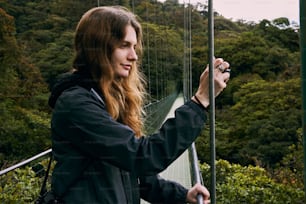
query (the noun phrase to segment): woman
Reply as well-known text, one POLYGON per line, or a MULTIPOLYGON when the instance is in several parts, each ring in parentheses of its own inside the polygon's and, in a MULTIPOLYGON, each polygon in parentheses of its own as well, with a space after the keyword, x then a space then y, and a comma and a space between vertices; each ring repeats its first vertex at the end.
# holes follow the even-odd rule
MULTIPOLYGON (((176 110, 176 117, 165 122, 158 133, 147 137, 143 137, 142 129, 143 129, 142 107, 145 95, 144 82, 143 77, 137 66, 138 56, 141 56, 142 46, 142 32, 141 27, 135 16, 123 7, 98 7, 90 10, 83 15, 76 29, 75 44, 76 55, 73 65, 74 71, 62 77, 52 90, 49 103, 53 110, 52 123, 52 137, 54 157, 57 161, 52 177, 52 192, 65 203, 121 203, 139 203, 141 198, 153 203, 173 203, 196 202, 196 195, 199 193, 203 195, 205 203, 209 203, 209 193, 205 187, 198 184, 188 190, 179 184, 171 181, 167 181, 159 177, 158 173, 166 168, 189 147, 199 134, 206 120, 205 108, 209 105, 208 74, 207 68, 200 77, 200 85, 195 97, 176 110)), ((216 94, 220 93, 225 87, 230 75, 216 69, 215 84, 216 94)), ((216 59, 215 65, 222 65, 225 70, 230 65, 221 59, 216 59)))

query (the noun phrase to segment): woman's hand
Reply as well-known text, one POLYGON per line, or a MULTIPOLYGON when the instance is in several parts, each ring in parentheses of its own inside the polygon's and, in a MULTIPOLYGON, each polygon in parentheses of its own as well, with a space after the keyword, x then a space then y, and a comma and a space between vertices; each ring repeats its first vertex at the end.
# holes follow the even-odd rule
MULTIPOLYGON (((214 74, 214 79, 215 97, 219 95, 227 85, 227 83, 230 77, 230 74, 229 63, 225 61, 221 58, 218 58, 214 60, 214 69, 215 67, 214 74)), ((200 102, 204 107, 208 107, 209 103, 209 67, 207 66, 205 70, 203 72, 200 77, 200 81, 198 89, 195 94, 196 98, 193 95, 192 100, 198 103, 200 102)))
POLYGON ((209 204, 210 202, 209 197, 210 199, 210 194, 206 187, 202 186, 202 185, 198 183, 195 185, 190 189, 189 190, 187 194, 186 202, 191 203, 197 203, 197 195, 200 194, 203 196, 203 200, 204 204, 209 204))

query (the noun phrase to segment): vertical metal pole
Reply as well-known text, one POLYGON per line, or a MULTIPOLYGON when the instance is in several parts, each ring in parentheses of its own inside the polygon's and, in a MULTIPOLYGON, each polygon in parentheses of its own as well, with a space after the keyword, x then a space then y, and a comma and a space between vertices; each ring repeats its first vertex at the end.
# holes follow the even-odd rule
POLYGON ((189 89, 190 87, 189 92, 190 93, 189 98, 191 98, 192 92, 192 43, 191 39, 192 41, 191 32, 191 21, 192 23, 191 19, 192 9, 190 2, 190 0, 189 1, 189 21, 188 19, 189 25, 189 89))
POLYGON ((210 87, 209 91, 210 97, 210 146, 210 151, 211 157, 210 155, 211 165, 211 186, 210 190, 211 198, 211 204, 216 204, 216 169, 215 162, 216 158, 215 145, 215 97, 214 88, 215 90, 214 83, 214 63, 213 65, 214 59, 214 23, 213 0, 209 0, 208 3, 208 34, 209 40, 208 38, 209 46, 208 44, 209 50, 209 81, 210 87))
POLYGON ((187 23, 186 16, 186 5, 184 0, 184 5, 183 9, 184 7, 183 13, 184 11, 184 54, 183 59, 184 63, 183 68, 183 90, 185 99, 188 99, 189 95, 188 96, 187 80, 188 80, 187 75, 188 77, 187 72, 187 61, 186 63, 187 57, 186 58, 187 52, 186 38, 187 34, 187 28, 186 21, 187 23))
POLYGON ((306 60, 306 16, 305 12, 306 4, 304 0, 300 0, 300 7, 299 5, 300 11, 300 39, 301 59, 301 65, 302 85, 302 97, 303 105, 302 103, 303 113, 303 140, 304 160, 304 182, 305 200, 306 202, 306 109, 306 60))

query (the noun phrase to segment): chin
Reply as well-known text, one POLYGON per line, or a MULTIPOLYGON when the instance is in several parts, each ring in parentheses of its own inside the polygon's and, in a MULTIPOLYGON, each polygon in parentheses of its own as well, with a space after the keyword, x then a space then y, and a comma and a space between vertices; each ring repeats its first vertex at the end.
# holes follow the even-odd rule
POLYGON ((129 75, 129 71, 126 71, 122 73, 121 76, 123 78, 127 78, 129 75))
POLYGON ((118 74, 117 77, 120 78, 127 78, 129 75, 129 73, 120 73, 122 74, 118 74))

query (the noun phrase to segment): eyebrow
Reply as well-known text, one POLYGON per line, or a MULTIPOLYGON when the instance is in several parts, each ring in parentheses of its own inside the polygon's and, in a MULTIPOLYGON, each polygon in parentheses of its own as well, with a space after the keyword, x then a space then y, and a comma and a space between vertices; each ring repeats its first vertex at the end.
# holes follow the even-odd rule
POLYGON ((122 44, 126 44, 136 46, 138 45, 138 42, 135 43, 135 44, 131 42, 126 40, 122 40, 122 44))

